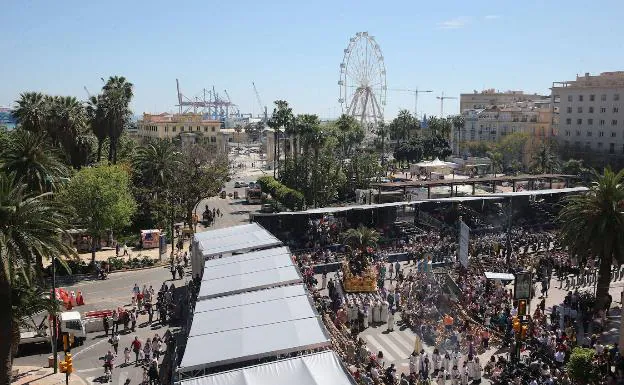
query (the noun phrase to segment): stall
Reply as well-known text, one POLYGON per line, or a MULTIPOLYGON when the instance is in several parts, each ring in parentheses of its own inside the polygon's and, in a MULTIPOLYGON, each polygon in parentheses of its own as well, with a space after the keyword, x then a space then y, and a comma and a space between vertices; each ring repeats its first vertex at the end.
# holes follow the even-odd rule
POLYGON ((140 230, 140 238, 141 244, 143 249, 149 249, 158 248, 160 245, 160 241, 161 231, 157 229, 151 229, 147 230, 140 230))

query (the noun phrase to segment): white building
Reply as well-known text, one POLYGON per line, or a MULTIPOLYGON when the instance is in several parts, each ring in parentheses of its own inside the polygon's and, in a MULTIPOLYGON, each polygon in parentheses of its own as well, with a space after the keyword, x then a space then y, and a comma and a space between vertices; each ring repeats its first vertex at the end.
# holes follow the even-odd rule
POLYGON ((604 72, 599 75, 591 76, 588 72, 583 76, 577 76, 575 81, 554 82, 552 86, 552 99, 556 110, 554 127, 557 132, 557 138, 563 149, 572 154, 607 162, 609 158, 624 157, 624 113, 622 99, 624 95, 624 70, 616 72, 604 72))

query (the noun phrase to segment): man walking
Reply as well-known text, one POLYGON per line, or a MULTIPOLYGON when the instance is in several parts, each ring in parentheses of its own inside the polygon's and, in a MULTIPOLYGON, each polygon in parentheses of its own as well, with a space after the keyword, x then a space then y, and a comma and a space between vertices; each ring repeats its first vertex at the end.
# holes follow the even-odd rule
POLYGON ((141 351, 142 345, 138 338, 138 336, 135 336, 135 339, 132 341, 131 346, 132 349, 135 354, 135 366, 138 366, 139 362, 139 352, 141 351))

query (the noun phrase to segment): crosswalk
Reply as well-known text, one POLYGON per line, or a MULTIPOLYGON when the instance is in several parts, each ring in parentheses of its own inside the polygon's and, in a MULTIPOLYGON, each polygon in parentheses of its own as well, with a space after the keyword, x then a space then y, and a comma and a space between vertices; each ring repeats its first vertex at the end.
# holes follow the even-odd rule
MULTIPOLYGON (((382 351, 386 362, 398 364, 404 364, 408 361, 409 357, 414 350, 415 340, 415 334, 409 329, 400 330, 398 327, 393 331, 388 333, 384 332, 385 328, 381 327, 377 329, 368 329, 359 336, 365 340, 370 351, 375 354, 380 351, 382 351)), ((433 348, 423 343, 422 346, 425 351, 430 354, 433 352, 433 348)))

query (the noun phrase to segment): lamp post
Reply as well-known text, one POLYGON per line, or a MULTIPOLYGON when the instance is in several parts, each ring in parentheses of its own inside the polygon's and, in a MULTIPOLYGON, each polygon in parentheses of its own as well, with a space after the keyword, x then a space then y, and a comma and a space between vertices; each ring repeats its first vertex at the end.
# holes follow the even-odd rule
POLYGON ((56 302, 56 293, 55 270, 55 263, 56 257, 52 257, 52 293, 54 313, 53 316, 52 339, 53 361, 53 371, 56 375, 58 368, 57 345, 57 325, 56 302))

